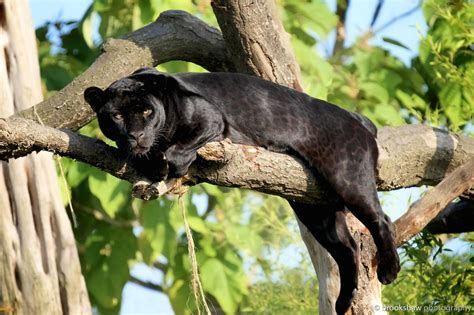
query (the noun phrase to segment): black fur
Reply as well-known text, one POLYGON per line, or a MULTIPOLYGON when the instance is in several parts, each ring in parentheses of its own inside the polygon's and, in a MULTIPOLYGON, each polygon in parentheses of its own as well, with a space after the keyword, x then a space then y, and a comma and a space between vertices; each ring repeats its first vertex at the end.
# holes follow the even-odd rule
POLYGON ((230 138, 231 142, 264 147, 272 151, 294 154, 304 159, 309 166, 325 178, 340 198, 341 202, 330 207, 290 202, 298 217, 336 260, 341 274, 341 289, 336 306, 337 313, 342 314, 349 308, 357 287, 358 249, 346 226, 343 210, 347 208, 370 230, 378 250, 378 279, 385 284, 392 282, 400 269, 399 260, 391 231, 391 220, 384 214, 378 200, 376 188, 376 164, 378 156, 375 126, 366 118, 300 92, 251 76, 227 73, 183 73, 171 75, 159 72, 151 68, 146 68, 115 82, 104 91, 93 86, 85 91, 85 98, 97 114, 100 126, 105 135, 116 142, 119 148, 130 156, 140 170, 152 180, 157 181, 166 177, 179 177, 186 174, 190 165, 196 158, 196 151, 208 142, 230 138))

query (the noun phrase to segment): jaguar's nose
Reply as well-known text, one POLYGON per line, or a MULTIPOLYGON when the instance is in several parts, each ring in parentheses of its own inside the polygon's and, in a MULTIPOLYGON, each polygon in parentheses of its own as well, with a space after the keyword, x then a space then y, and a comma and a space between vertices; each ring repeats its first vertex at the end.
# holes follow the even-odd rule
POLYGON ((129 134, 130 138, 134 139, 135 141, 139 142, 143 139, 144 135, 144 132, 142 131, 137 131, 135 132, 130 132, 129 134))

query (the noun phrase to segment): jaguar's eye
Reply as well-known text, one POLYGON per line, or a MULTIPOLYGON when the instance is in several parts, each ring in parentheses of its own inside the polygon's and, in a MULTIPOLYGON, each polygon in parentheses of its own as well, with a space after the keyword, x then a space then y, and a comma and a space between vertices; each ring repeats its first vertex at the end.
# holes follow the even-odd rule
POLYGON ((122 114, 118 113, 115 113, 111 116, 116 120, 123 120, 123 118, 122 114))
POLYGON ((147 109, 143 111, 143 116, 146 117, 150 116, 152 113, 153 112, 152 109, 147 109))

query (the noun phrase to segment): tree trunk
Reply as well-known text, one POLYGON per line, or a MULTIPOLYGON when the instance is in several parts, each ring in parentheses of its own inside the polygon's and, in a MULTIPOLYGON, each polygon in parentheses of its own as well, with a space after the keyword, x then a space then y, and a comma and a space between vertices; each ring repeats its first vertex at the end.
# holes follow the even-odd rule
MULTIPOLYGON (((40 153, 2 163, 0 171, 0 313, 29 314, 90 314, 91 310, 84 280, 82 276, 73 232, 60 197, 55 168, 51 153, 40 153)), ((1 92, 0 117, 7 117, 42 100, 41 86, 35 38, 27 0, 0 0, 0 88, 1 92)))

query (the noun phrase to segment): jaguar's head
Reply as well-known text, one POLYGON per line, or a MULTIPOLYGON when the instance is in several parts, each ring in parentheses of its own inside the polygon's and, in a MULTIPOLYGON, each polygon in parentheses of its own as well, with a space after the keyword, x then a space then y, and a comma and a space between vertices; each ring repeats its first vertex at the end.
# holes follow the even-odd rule
POLYGON ((162 100, 150 91, 146 83, 131 77, 126 77, 115 82, 104 90, 97 87, 90 87, 85 90, 84 95, 85 99, 96 113, 98 118, 99 125, 105 136, 116 142, 119 149, 133 155, 137 155, 146 154, 158 139, 157 137, 165 126, 166 114, 162 100))
POLYGON ((178 93, 193 94, 197 93, 195 89, 175 76, 159 72, 153 68, 143 68, 124 78, 117 80, 104 90, 97 87, 90 87, 85 90, 84 95, 86 101, 97 114, 99 125, 104 135, 115 142, 121 151, 134 155, 142 155, 147 153, 153 145, 158 145, 161 137, 165 137, 167 113, 166 109, 170 102, 175 102, 177 98, 169 97, 178 93))

